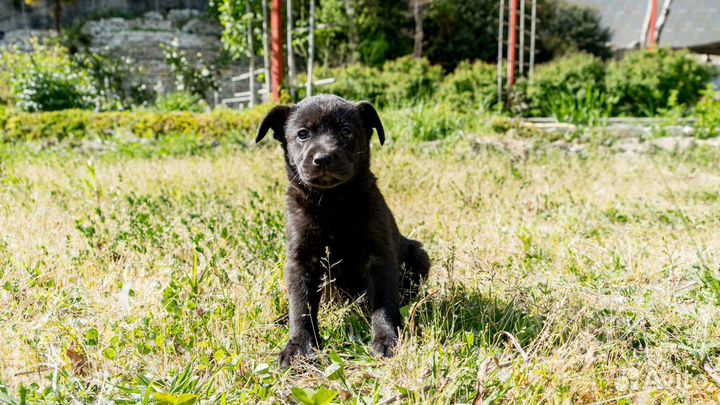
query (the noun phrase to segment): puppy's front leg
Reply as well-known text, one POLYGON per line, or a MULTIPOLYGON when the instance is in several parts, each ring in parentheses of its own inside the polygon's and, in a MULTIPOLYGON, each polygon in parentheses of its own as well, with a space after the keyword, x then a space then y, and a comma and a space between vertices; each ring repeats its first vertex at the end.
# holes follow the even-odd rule
POLYGON ((321 274, 315 269, 305 266, 301 263, 288 262, 286 269, 286 281, 289 297, 290 338, 279 359, 280 367, 284 369, 290 366, 292 359, 296 356, 306 356, 315 348, 319 346, 320 340, 317 317, 321 294, 320 290, 321 274))
POLYGON ((371 349, 377 354, 386 357, 392 357, 397 343, 400 324, 399 299, 399 267, 394 260, 376 257, 372 257, 369 264, 367 292, 372 313, 371 318, 374 337, 371 349))

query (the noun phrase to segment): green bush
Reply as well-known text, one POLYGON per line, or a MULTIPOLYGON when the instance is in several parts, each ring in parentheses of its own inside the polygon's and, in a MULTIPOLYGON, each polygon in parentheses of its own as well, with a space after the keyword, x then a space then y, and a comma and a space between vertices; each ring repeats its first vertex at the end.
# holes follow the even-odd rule
POLYGON ((159 111, 164 112, 180 111, 203 112, 209 109, 204 100, 199 96, 188 92, 178 91, 177 92, 173 92, 159 98, 156 102, 156 106, 159 111))
POLYGON ((662 110, 670 107, 670 96, 676 91, 677 102, 688 106, 696 103, 701 98, 701 93, 709 78, 709 69, 703 66, 684 51, 676 51, 664 49, 635 52, 627 55, 622 61, 611 63, 607 70, 606 81, 606 86, 609 96, 615 106, 614 111, 622 115, 643 116, 655 116, 662 110))
POLYGON ((188 112, 178 112, 166 113, 135 111, 121 112, 106 112, 96 113, 85 110, 67 110, 38 113, 20 113, 10 115, 4 124, 2 141, 46 139, 52 140, 95 138, 107 138, 122 134, 143 138, 157 138, 165 136, 196 136, 211 139, 233 136, 251 137, 270 106, 262 106, 255 109, 242 112, 227 110, 217 110, 212 112, 199 114, 188 112))
POLYGON ((471 63, 467 61, 462 61, 455 70, 445 78, 439 87, 437 95, 441 99, 459 108, 465 108, 472 109, 479 108, 487 110, 492 106, 496 105, 498 101, 497 94, 497 68, 493 65, 478 61, 471 63))
POLYGON ((422 104, 412 108, 410 115, 410 131, 412 139, 420 141, 432 141, 446 138, 465 128, 468 115, 460 113, 454 106, 444 103, 439 103, 432 105, 424 105, 422 104))
MULTIPOLYGON (((398 106, 406 104, 413 104, 430 98, 443 78, 444 74, 441 67, 432 65, 425 59, 418 59, 406 56, 385 63, 382 68, 368 67, 355 64, 340 68, 319 68, 315 74, 316 79, 336 78, 333 84, 317 88, 316 92, 331 93, 352 100, 367 100, 382 107, 389 106, 398 106)), ((300 82, 305 81, 305 77, 301 77, 300 82)), ((304 95, 302 90, 300 96, 304 95)))
MULTIPOLYGON (((562 105, 581 104, 589 97, 590 91, 602 94, 605 89, 604 81, 605 69, 603 62, 597 57, 582 53, 576 53, 561 58, 546 64, 540 65, 526 84, 523 95, 529 107, 529 115, 540 116, 563 115, 558 110, 562 105)), ((593 105, 597 108, 601 108, 601 105, 593 105)))
POLYGON ((697 136, 700 138, 708 138, 720 136, 720 99, 717 98, 720 97, 713 85, 708 85, 702 93, 702 97, 695 108, 697 136))
POLYGON ((11 113, 9 109, 4 105, 0 103, 0 129, 4 128, 6 123, 9 118, 11 113))
MULTIPOLYGON (((354 64, 339 68, 319 68, 315 74, 316 79, 334 78, 335 82, 329 85, 316 88, 316 92, 329 93, 335 94, 351 100, 363 100, 374 101, 383 99, 383 94, 385 86, 382 77, 382 70, 377 68, 364 66, 358 64, 354 64)), ((306 81, 306 77, 301 77, 300 82, 306 81)), ((301 97, 305 95, 301 90, 301 97)))
POLYGON ((408 102, 414 103, 415 102, 429 99, 442 81, 444 77, 444 70, 439 66, 434 66, 430 64, 428 60, 424 58, 418 59, 411 56, 405 56, 400 58, 386 62, 383 66, 383 71, 382 78, 385 85, 385 94, 386 100, 384 104, 389 105, 401 105, 408 102))
POLYGON ((55 45, 42 45, 36 40, 32 40, 33 52, 25 52, 15 49, 4 50, 0 58, 0 96, 7 103, 14 103, 21 111, 53 111, 66 108, 89 108, 94 106, 94 92, 91 79, 85 71, 76 67, 65 48, 55 45))
POLYGON ((68 66, 63 68, 43 66, 32 64, 28 69, 18 74, 15 78, 15 103, 20 110, 29 112, 46 111, 53 111, 76 108, 90 108, 94 107, 92 89, 83 77, 68 66))

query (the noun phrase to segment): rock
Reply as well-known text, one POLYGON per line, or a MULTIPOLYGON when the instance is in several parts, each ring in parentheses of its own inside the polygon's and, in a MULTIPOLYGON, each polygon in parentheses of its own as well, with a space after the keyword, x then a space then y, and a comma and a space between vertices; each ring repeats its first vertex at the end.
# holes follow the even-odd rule
POLYGON ((217 24, 205 19, 201 19, 192 19, 183 26, 181 30, 186 33, 193 34, 218 36, 222 35, 222 27, 217 24))
POLYGON ((154 11, 149 11, 143 14, 143 18, 147 20, 154 20, 161 21, 164 19, 161 13, 154 11))
POLYGON ((611 150, 622 153, 629 154, 635 154, 646 153, 650 151, 650 146, 646 143, 641 143, 639 139, 635 138, 627 138, 615 143, 611 146, 611 150))
POLYGON ((21 30, 14 30, 6 32, 0 43, 0 51, 3 48, 15 47, 23 52, 29 52, 33 51, 32 38, 37 38, 42 43, 48 39, 56 37, 56 32, 49 30, 19 29, 21 30))
POLYGON ((608 132, 611 132, 615 137, 620 138, 646 138, 652 135, 652 129, 648 126, 632 124, 626 124, 621 123, 608 126, 608 132))
POLYGON ((550 147, 554 148, 570 154, 579 154, 583 153, 587 149, 588 145, 583 143, 573 142, 569 142, 562 140, 558 140, 550 143, 550 147))
POLYGON ((693 138, 678 136, 671 136, 667 137, 657 138, 650 141, 651 144, 656 148, 660 150, 668 151, 673 152, 684 152, 688 150, 695 145, 695 139, 693 138))
POLYGON ((536 123, 532 125, 537 129, 549 135, 551 139, 556 139, 565 137, 576 133, 578 129, 576 125, 568 123, 536 123))
POLYGON ((696 144, 704 146, 720 148, 720 137, 717 137, 708 139, 700 140, 696 140, 696 144))
POLYGON ((529 152, 532 148, 532 143, 528 140, 518 139, 510 137, 504 137, 502 138, 486 136, 482 136, 474 139, 472 146, 473 151, 477 153, 486 153, 491 152, 510 153, 517 158, 527 159, 529 152))
POLYGON ((168 12, 167 19, 179 25, 181 25, 191 19, 201 16, 200 11, 191 9, 173 9, 168 12))

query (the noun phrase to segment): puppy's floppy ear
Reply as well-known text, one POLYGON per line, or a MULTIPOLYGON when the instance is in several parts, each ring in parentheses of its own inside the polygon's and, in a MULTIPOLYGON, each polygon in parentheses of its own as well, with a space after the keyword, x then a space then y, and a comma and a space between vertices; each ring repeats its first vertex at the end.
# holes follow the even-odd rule
POLYGON ((385 134, 383 126, 379 116, 376 110, 372 104, 366 101, 362 101, 357 104, 357 108, 362 118, 364 123, 368 126, 376 129, 381 145, 384 144, 385 138, 385 134))
POLYGON ((275 139, 282 142, 285 141, 285 136, 284 129, 291 107, 284 105, 277 105, 267 115, 262 122, 257 132, 256 143, 262 140, 270 129, 272 129, 274 133, 273 135, 275 139))

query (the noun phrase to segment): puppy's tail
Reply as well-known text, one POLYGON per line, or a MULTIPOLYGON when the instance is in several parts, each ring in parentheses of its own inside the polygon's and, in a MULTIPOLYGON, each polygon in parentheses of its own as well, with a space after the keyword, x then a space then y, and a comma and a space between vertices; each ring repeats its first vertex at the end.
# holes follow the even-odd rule
POLYGON ((408 303, 417 296, 420 284, 427 278, 431 264, 429 256, 423 248, 421 243, 417 241, 405 238, 404 243, 405 248, 404 257, 404 269, 401 286, 402 290, 401 299, 403 305, 408 303))

